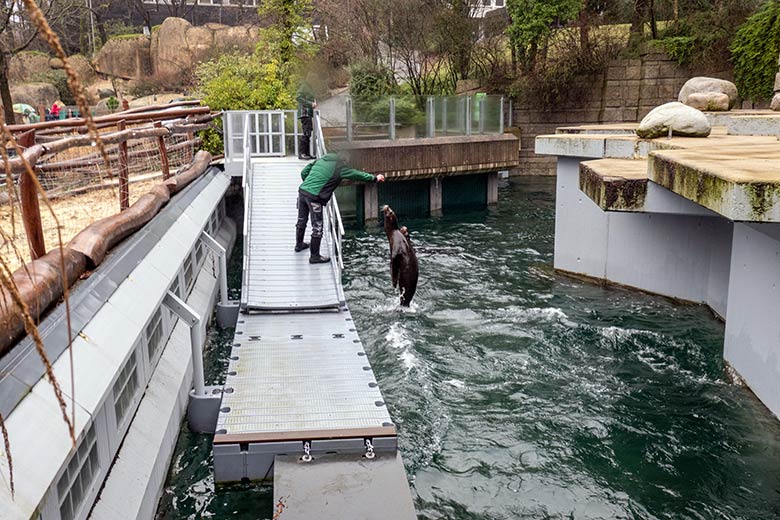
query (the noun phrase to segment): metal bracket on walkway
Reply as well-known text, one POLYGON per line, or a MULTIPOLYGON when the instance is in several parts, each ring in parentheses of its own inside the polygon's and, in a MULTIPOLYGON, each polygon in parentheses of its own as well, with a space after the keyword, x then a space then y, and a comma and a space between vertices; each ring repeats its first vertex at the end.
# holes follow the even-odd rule
POLYGON ((203 365, 203 347, 204 339, 200 316, 173 292, 168 291, 162 303, 185 323, 189 325, 193 371, 193 387, 189 395, 189 404, 187 414, 188 425, 191 431, 201 433, 214 433, 221 401, 222 387, 206 386, 203 365))
POLYGON ((203 230, 200 238, 206 246, 219 256, 219 273, 220 299, 217 305, 216 314, 218 326, 222 328, 229 327, 235 327, 239 312, 239 301, 230 301, 228 296, 227 273, 227 253, 224 247, 214 238, 203 230))

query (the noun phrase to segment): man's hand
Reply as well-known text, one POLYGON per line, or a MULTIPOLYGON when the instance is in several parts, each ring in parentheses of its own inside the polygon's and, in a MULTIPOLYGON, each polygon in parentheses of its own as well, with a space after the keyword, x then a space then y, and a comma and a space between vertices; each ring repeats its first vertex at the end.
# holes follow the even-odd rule
POLYGON ((376 182, 384 182, 385 180, 385 176, 381 174, 380 174, 376 176, 376 182))

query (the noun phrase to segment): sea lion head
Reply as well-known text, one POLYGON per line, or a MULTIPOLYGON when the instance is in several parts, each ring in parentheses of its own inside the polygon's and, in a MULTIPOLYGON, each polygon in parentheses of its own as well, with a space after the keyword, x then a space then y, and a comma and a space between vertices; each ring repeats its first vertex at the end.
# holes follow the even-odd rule
POLYGON ((386 231, 394 230, 399 228, 396 214, 389 205, 385 205, 381 208, 384 214, 384 226, 386 231))

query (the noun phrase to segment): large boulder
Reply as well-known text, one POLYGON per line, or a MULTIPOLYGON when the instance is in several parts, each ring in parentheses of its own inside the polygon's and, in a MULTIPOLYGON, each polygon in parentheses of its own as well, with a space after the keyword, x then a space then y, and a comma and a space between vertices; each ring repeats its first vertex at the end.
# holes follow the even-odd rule
POLYGON ((58 90, 52 85, 48 83, 22 83, 11 87, 11 96, 14 103, 23 103, 34 107, 37 111, 40 106, 50 107, 54 102, 58 100, 60 96, 58 90))
POLYGON ((727 95, 729 99, 729 109, 733 108, 737 103, 738 93, 736 85, 729 81, 715 78, 705 77, 694 77, 687 81, 681 89, 678 97, 678 101, 685 104, 689 104, 689 97, 693 94, 719 93, 727 95))
POLYGON ((112 38, 102 47, 93 60, 97 72, 111 76, 126 79, 138 79, 147 78, 152 72, 152 67, 150 55, 150 40, 142 34, 137 37, 129 38, 112 38))
POLYGON ((36 51, 24 51, 13 56, 9 62, 9 80, 13 83, 21 83, 39 80, 42 76, 51 71, 49 64, 50 58, 47 54, 36 51))
POLYGON ((727 94, 715 92, 707 92, 705 93, 694 93, 689 95, 685 104, 698 110, 707 111, 729 111, 730 100, 727 94))
POLYGON ((780 112, 780 92, 774 94, 773 98, 770 105, 771 110, 780 112))
POLYGON ((248 26, 228 26, 212 23, 201 26, 193 26, 185 19, 169 17, 153 34, 150 49, 153 74, 162 80, 175 78, 182 80, 186 80, 198 64, 211 58, 222 52, 234 50, 252 52, 258 39, 258 28, 248 26))
MULTIPOLYGON (((96 73, 89 61, 83 55, 78 54, 68 57, 68 61, 72 68, 74 69, 82 83, 87 84, 92 83, 96 78, 96 73)), ((61 59, 57 58, 51 58, 49 62, 50 68, 55 70, 64 69, 64 65, 61 59)))
MULTIPOLYGON (((187 39, 187 31, 193 27, 189 22, 180 18, 170 17, 165 19, 162 25, 153 32, 151 43, 151 58, 153 74, 158 77, 171 78, 187 74, 193 69, 193 62, 187 39)), ((193 38, 194 43, 199 38, 193 38)))
POLYGON ((636 132, 639 137, 648 139, 667 136, 671 127, 672 135, 687 137, 708 137, 711 131, 711 126, 706 117, 701 111, 679 102, 670 102, 655 108, 642 120, 636 132))

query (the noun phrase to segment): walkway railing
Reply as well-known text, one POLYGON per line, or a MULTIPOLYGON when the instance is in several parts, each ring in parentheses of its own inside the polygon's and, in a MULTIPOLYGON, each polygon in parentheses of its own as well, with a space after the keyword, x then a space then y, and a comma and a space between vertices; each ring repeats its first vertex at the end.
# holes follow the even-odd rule
POLYGON ((248 131, 247 143, 252 158, 269 157, 285 157, 290 150, 297 157, 300 132, 299 123, 296 110, 261 110, 257 111, 226 111, 223 115, 223 122, 225 141, 225 158, 228 163, 243 161, 245 147, 244 135, 248 131))
MULTIPOLYGON (((342 272, 344 268, 342 249, 342 239, 345 233, 339 208, 337 198, 334 194, 326 208, 328 216, 328 231, 333 240, 335 257, 332 263, 336 280, 339 299, 341 302, 345 302, 345 298, 341 278, 342 272)), ((315 155, 320 158, 327 153, 324 136, 322 129, 322 122, 319 110, 315 110, 313 123, 315 155)))
MULTIPOLYGON (((348 97, 346 101, 345 126, 343 126, 343 136, 347 141, 381 139, 427 138, 451 136, 500 134, 504 133, 506 105, 503 96, 482 94, 453 96, 431 96, 424 98, 409 96, 348 97)), ((511 101, 509 107, 509 120, 511 126, 511 101)))
MULTIPOLYGON (((246 305, 246 300, 248 293, 247 287, 250 262, 250 232, 252 205, 252 171, 250 137, 250 122, 252 115, 248 112, 242 113, 243 121, 242 143, 243 155, 243 166, 242 185, 244 196, 243 244, 242 286, 241 297, 241 302, 242 306, 246 305)), ((226 141, 226 153, 227 151, 227 139, 226 141)))

